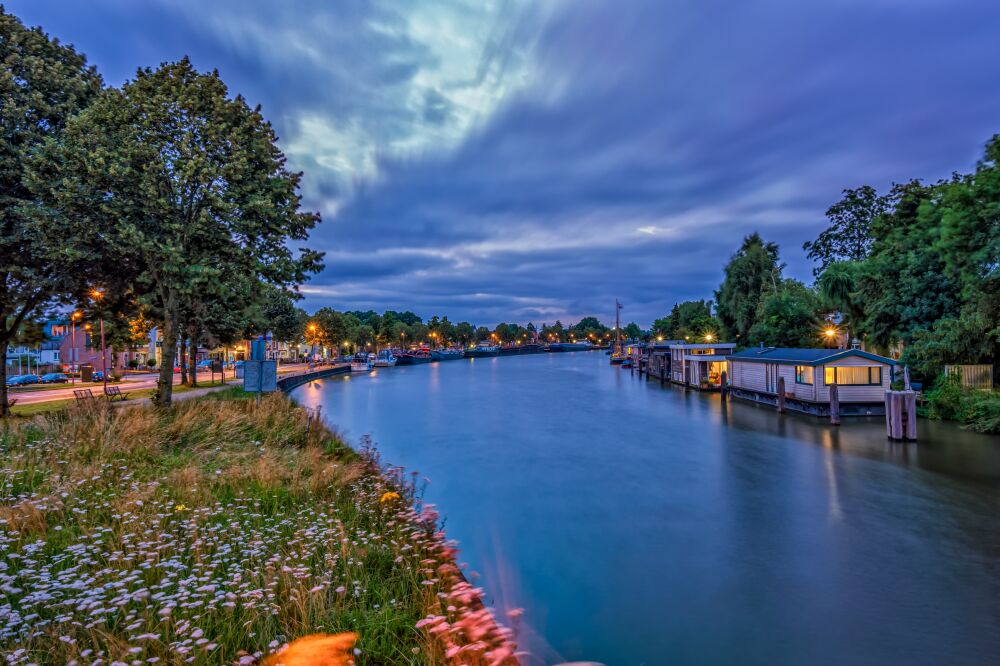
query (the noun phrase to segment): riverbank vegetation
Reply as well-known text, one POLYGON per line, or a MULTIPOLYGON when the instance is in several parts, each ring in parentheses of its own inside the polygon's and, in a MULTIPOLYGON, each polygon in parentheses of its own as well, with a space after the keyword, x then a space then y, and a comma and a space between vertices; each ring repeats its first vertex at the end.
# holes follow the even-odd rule
POLYGON ((0 575, 0 638, 8 663, 254 663, 292 639, 317 633, 356 632, 358 664, 508 664, 514 651, 510 632, 499 627, 482 604, 481 593, 463 579, 430 506, 422 506, 411 477, 381 466, 373 450, 354 451, 282 396, 270 396, 258 404, 235 391, 177 404, 170 410, 147 407, 113 409, 99 403, 4 426, 0 433, 0 542, 5 555, 0 575))
POLYGON ((995 394, 964 391, 960 400, 955 388, 943 373, 946 364, 994 363, 994 386, 1000 383, 1000 165, 1000 136, 996 135, 988 143, 975 170, 931 185, 915 181, 894 185, 885 194, 868 185, 844 191, 842 199, 827 210, 830 226, 803 248, 816 265, 812 286, 785 276, 778 245, 754 233, 746 237, 725 268, 724 278, 712 301, 694 301, 677 304, 669 316, 655 322, 652 333, 668 337, 722 336, 743 346, 816 347, 831 344, 823 333, 834 329, 844 342, 857 338, 868 349, 900 358, 926 386, 934 385, 932 414, 968 422, 976 428, 995 431, 995 394))

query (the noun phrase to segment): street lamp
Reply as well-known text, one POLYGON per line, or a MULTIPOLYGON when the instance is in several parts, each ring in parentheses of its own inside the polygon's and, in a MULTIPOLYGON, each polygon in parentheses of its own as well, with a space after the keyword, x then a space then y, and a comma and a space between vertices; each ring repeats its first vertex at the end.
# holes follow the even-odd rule
POLYGON ((77 318, 81 317, 82 313, 78 311, 74 311, 71 315, 71 384, 75 384, 75 373, 77 369, 77 349, 75 343, 75 327, 77 318))
MULTIPOLYGON (((105 339, 103 312, 101 310, 100 317, 101 346, 102 364, 102 376, 105 393, 107 390, 107 365, 105 339)), ((94 288, 90 294, 96 303, 100 303, 104 296, 102 289, 94 288)))
POLYGON ((712 341, 714 337, 712 333, 707 333, 706 332, 705 337, 706 342, 710 342, 712 341))

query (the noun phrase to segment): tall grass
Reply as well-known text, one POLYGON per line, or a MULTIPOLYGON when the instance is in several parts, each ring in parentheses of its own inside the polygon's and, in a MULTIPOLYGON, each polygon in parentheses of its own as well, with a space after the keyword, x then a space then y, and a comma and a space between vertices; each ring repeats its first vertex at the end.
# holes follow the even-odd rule
POLYGON ((254 403, 231 395, 181 403, 172 409, 77 407, 0 429, 0 647, 9 663, 147 664, 255 663, 294 638, 320 632, 357 632, 356 661, 362 664, 516 664, 511 632, 499 626, 481 602, 482 594, 463 579, 431 507, 422 505, 411 480, 397 470, 384 468, 371 448, 356 452, 280 395, 254 403))

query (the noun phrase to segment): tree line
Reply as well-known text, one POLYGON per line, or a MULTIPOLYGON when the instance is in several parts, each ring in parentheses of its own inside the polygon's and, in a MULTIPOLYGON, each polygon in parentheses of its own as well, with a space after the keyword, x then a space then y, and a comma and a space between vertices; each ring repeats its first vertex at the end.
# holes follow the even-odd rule
POLYGON ((988 142, 975 170, 927 185, 917 180, 895 185, 882 194, 869 185, 843 191, 843 197, 826 211, 830 226, 802 248, 815 265, 812 285, 785 276, 778 245, 764 240, 757 232, 747 236, 725 267, 724 278, 711 301, 691 301, 677 304, 670 315, 654 322, 654 332, 670 337, 700 336, 713 331, 743 346, 821 347, 833 314, 839 314, 837 327, 851 339, 858 339, 869 349, 898 357, 918 376, 933 381, 947 364, 995 362, 1000 356, 1000 158, 1000 134, 988 142))
POLYGON ((319 214, 301 210, 299 190, 301 174, 288 171, 274 131, 258 108, 231 94, 217 72, 198 73, 188 59, 143 69, 121 87, 108 87, 82 54, 0 8, 0 96, 2 100, 0 162, 0 415, 9 414, 5 380, 7 346, 24 332, 25 326, 56 308, 73 307, 110 322, 147 322, 160 328, 162 345, 156 401, 171 403, 173 367, 180 352, 197 348, 197 342, 232 342, 265 328, 274 308, 287 310, 298 295, 294 287, 322 268, 322 254, 303 246, 311 229, 320 221, 319 214))

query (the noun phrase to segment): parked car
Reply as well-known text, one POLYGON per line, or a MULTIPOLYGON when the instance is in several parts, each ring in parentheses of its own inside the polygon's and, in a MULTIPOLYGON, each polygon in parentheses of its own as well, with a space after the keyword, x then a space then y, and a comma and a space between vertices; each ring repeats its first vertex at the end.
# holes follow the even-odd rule
POLYGON ((214 361, 211 359, 206 359, 198 362, 196 365, 199 368, 208 368, 210 369, 214 361))
POLYGON ((40 376, 33 374, 26 374, 10 377, 8 378, 6 382, 8 386, 23 386, 38 383, 40 380, 40 376))
POLYGON ((44 384, 53 383, 66 383, 68 380, 68 376, 63 373, 49 373, 44 375, 40 377, 40 382, 44 384))
POLYGON ((94 371, 91 376, 91 382, 104 382, 104 373, 101 371, 94 371))

